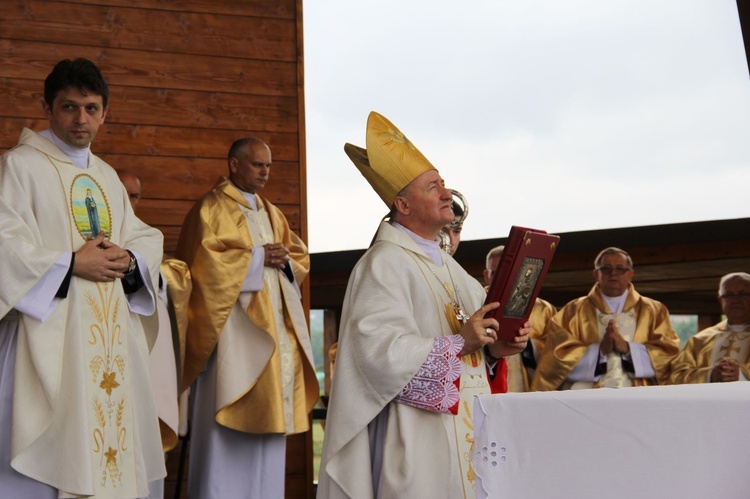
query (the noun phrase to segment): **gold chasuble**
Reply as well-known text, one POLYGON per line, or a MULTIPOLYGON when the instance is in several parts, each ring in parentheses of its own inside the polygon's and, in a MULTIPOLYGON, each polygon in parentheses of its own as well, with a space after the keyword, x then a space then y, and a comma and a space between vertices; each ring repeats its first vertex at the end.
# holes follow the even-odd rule
POLYGON ((710 374, 713 367, 716 363, 725 358, 731 358, 739 364, 741 372, 746 379, 750 380, 750 325, 729 327, 726 320, 711 327, 701 331, 689 339, 683 350, 672 362, 672 368, 670 376, 670 383, 674 384, 695 383, 705 383, 710 382, 710 374))
POLYGON ((252 259, 252 249, 271 242, 280 242, 290 250, 290 262, 296 281, 301 283, 309 271, 309 257, 305 244, 291 231, 283 212, 257 194, 258 212, 254 210, 236 187, 224 178, 194 206, 186 218, 180 237, 177 256, 188 263, 193 280, 182 387, 186 389, 192 384, 215 350, 217 358, 216 421, 227 427, 248 433, 299 433, 309 430, 308 415, 317 400, 319 389, 315 372, 306 318, 295 286, 280 269, 264 267, 263 287, 260 291, 240 293, 252 259))
POLYGON ((546 343, 538 362, 531 389, 535 391, 572 388, 571 384, 566 382, 568 376, 582 358, 589 345, 599 344, 607 323, 613 317, 620 333, 625 339, 645 345, 655 373, 656 378, 632 378, 622 370, 622 360, 619 355, 610 355, 607 360, 607 373, 592 387, 607 386, 637 386, 664 384, 668 381, 670 362, 679 351, 679 340, 669 321, 669 314, 665 306, 659 302, 640 295, 631 284, 628 295, 621 314, 613 314, 601 296, 597 283, 588 294, 569 303, 552 318, 546 330, 546 343))
MULTIPOLYGON (((149 346, 138 314, 131 313, 121 282, 93 282, 72 275, 67 297, 56 302, 49 318, 41 322, 23 314, 19 323, 14 391, 11 463, 17 471, 57 488, 61 497, 134 498, 148 495, 147 482, 165 476, 153 397, 150 390, 147 362, 149 346)), ((87 239, 103 231, 108 241, 136 252, 149 265, 144 280, 152 299, 161 255, 162 235, 134 217, 124 189, 113 169, 91 154, 88 169, 77 169, 54 144, 25 129, 18 147, 4 156, 2 198, 13 210, 2 209, 4 240, 3 258, 13 260, 3 267, 3 284, 14 283, 13 290, 3 287, 3 301, 13 305, 43 276, 62 251, 77 251, 87 239)), ((148 331, 151 345, 156 331, 148 331)))

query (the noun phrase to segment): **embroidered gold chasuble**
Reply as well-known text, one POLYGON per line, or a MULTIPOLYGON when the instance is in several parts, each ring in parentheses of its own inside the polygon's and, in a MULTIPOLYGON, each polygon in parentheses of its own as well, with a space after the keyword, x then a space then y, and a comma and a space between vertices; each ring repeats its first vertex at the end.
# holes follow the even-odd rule
POLYGON ((746 326, 743 331, 730 331, 725 320, 711 327, 701 331, 689 339, 683 350, 672 362, 672 367, 670 377, 670 383, 675 384, 710 382, 710 373, 714 365, 723 358, 731 358, 739 363, 741 371, 745 378, 750 379, 750 326, 746 326))
MULTIPOLYGON (((559 389, 583 356, 589 345, 598 344, 601 340, 602 329, 601 322, 605 316, 614 317, 599 292, 597 283, 588 294, 569 303, 552 318, 546 330, 546 344, 540 357, 531 387, 532 391, 559 389)), ((679 340, 670 323, 668 311, 664 305, 659 302, 640 295, 631 284, 621 316, 631 316, 632 335, 629 339, 645 345, 656 375, 655 378, 632 378, 633 387, 666 383, 669 375, 670 362, 679 351, 679 340)), ((610 368, 610 359, 608 359, 608 372, 610 368)), ((595 383, 593 387, 598 387, 600 383, 595 383)), ((626 335, 622 329, 621 334, 626 335)))
POLYGON ((221 369, 217 372, 216 421, 229 428, 249 433, 276 433, 289 434, 303 432, 309 428, 308 415, 318 398, 318 387, 305 315, 295 287, 279 269, 264 268, 263 290, 249 293, 240 293, 252 259, 252 248, 271 242, 280 242, 290 250, 290 262, 297 282, 303 281, 309 271, 309 256, 303 241, 291 231, 282 211, 257 194, 258 213, 251 207, 237 188, 224 178, 192 208, 183 225, 176 256, 189 264, 194 289, 190 298, 188 327, 182 386, 184 390, 191 385, 216 349, 221 369))
MULTIPOLYGON (((131 312, 121 282, 99 283, 72 276, 67 297, 56 302, 50 316, 42 322, 22 314, 18 325, 14 385, 11 464, 18 472, 58 488, 61 497, 131 498, 148 496, 148 482, 165 476, 154 402, 148 379, 147 356, 156 331, 144 330, 139 316, 131 312)), ((141 256, 149 266, 141 274, 153 302, 162 245, 162 234, 135 218, 124 189, 113 169, 92 154, 87 169, 77 169, 57 146, 32 131, 24 129, 18 146, 3 156, 0 187, 0 226, 3 232, 0 292, 0 315, 5 315, 47 272, 64 251, 77 251, 95 232, 104 231, 110 241, 141 256)))

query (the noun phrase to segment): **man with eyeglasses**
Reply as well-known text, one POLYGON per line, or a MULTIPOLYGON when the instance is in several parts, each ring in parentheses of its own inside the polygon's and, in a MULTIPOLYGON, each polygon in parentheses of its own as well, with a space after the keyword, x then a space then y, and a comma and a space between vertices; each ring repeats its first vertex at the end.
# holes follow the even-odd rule
POLYGON ((622 249, 610 247, 601 251, 595 259, 594 275, 596 283, 588 295, 570 302, 552 318, 545 332, 546 340, 532 383, 532 390, 543 390, 641 386, 667 383, 668 379, 670 362, 679 352, 679 340, 670 323, 668 310, 662 303, 640 295, 631 283, 634 272, 631 257, 622 249))
POLYGON ((742 272, 726 274, 720 281, 718 298, 726 320, 704 330, 689 339, 681 353, 673 360, 670 382, 674 384, 743 381, 750 379, 750 274, 742 272))

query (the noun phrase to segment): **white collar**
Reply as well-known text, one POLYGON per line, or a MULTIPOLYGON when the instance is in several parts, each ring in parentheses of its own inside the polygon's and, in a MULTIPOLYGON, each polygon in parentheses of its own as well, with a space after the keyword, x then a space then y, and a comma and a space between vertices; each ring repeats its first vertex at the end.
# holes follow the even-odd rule
POLYGON ((442 250, 440 249, 439 240, 430 240, 423 238, 397 222, 391 222, 392 226, 405 233, 419 246, 435 265, 442 266, 443 262, 442 250))
POLYGON ((231 184, 238 189, 243 196, 246 200, 252 207, 256 211, 258 211, 258 207, 257 203, 256 194, 254 193, 247 192, 238 187, 235 183, 228 179, 231 184))
POLYGON ((85 169, 88 168, 90 146, 83 148, 76 148, 68 145, 54 134, 51 129, 47 129, 38 133, 50 141, 66 154, 77 168, 85 169))
POLYGON ((599 291, 601 297, 607 304, 611 312, 616 313, 621 313, 629 293, 629 289, 626 289, 624 293, 617 297, 611 297, 606 295, 599 291))

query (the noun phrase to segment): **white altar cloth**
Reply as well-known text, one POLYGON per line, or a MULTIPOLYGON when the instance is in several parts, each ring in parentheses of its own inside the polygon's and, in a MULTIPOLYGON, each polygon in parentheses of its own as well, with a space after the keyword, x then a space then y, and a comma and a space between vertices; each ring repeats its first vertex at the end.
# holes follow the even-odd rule
POLYGON ((474 406, 475 444, 472 457, 477 477, 477 498, 523 499, 528 498, 624 499, 679 498, 683 499, 717 497, 724 499, 750 498, 750 382, 731 383, 501 394, 476 396, 474 406))

